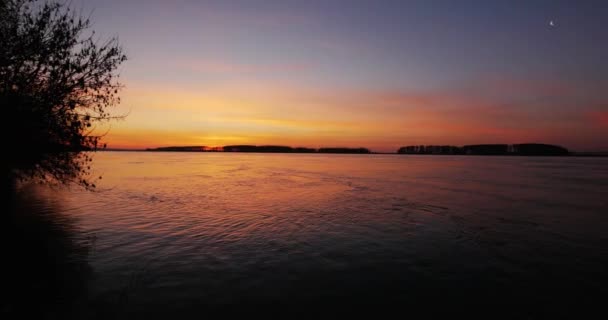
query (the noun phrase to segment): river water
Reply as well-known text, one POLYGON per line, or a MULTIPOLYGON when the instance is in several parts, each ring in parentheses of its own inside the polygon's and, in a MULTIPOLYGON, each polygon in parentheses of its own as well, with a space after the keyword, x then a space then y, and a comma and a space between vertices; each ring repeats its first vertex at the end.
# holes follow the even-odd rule
POLYGON ((608 158, 285 154, 101 152, 95 155, 94 171, 102 176, 95 192, 72 189, 23 188, 28 209, 54 215, 49 223, 62 232, 57 236, 70 239, 56 259, 82 259, 77 279, 62 273, 68 280, 51 285, 65 286, 66 281, 80 293, 74 294, 76 312, 109 317, 166 316, 234 306, 283 306, 294 308, 383 305, 420 307, 432 301, 436 308, 466 313, 483 305, 510 315, 535 318, 572 310, 607 293, 608 278, 608 158))

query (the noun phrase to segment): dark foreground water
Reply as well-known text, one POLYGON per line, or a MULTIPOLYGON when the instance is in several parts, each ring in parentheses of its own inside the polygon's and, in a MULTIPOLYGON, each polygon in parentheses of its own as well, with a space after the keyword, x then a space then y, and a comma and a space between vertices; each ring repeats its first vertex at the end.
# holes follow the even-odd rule
POLYGON ((292 309, 285 316, 323 308, 346 311, 377 308, 416 312, 538 318, 568 314, 581 314, 599 308, 608 291, 608 158, 563 158, 443 156, 178 153, 104 152, 96 155, 95 171, 103 175, 96 192, 23 187, 15 207, 19 213, 4 234, 5 256, 9 256, 3 273, 13 285, 11 297, 3 302, 4 313, 11 314, 34 310, 49 317, 106 318, 165 318, 204 314, 208 311, 254 311, 292 309))

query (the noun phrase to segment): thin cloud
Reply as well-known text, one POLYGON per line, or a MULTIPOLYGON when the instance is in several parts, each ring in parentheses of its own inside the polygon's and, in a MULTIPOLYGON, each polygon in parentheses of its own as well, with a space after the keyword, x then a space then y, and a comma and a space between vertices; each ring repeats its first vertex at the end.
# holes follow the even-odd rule
POLYGON ((228 61, 200 59, 200 60, 179 61, 175 62, 175 67, 181 70, 207 74, 238 75, 268 74, 273 73, 280 73, 301 72, 310 70, 313 66, 308 63, 271 63, 267 64, 261 63, 253 63, 247 64, 228 61))

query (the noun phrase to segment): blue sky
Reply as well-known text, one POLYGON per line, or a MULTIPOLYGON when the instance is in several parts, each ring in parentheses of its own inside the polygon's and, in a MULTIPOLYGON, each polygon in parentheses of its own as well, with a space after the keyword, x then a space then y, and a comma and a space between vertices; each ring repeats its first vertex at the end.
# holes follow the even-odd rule
POLYGON ((360 142, 380 150, 390 150, 404 144, 507 142, 541 141, 563 144, 573 149, 588 150, 608 147, 598 136, 607 135, 608 49, 607 33, 608 5, 605 1, 173 1, 86 1, 74 3, 85 12, 93 11, 94 29, 103 36, 118 36, 130 59, 122 70, 125 100, 122 109, 132 111, 127 120, 115 126, 110 137, 120 146, 145 146, 159 140, 146 141, 137 134, 158 137, 173 132, 162 144, 185 143, 213 144, 234 141, 254 143, 281 143, 321 146, 328 144, 351 145, 360 142))

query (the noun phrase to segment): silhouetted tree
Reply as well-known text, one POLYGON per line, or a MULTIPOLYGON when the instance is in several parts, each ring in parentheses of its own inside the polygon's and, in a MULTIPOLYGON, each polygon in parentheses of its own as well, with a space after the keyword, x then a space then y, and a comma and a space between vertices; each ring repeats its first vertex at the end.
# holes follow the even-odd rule
POLYGON ((64 3, 55 1, 43 2, 32 0, 0 0, 0 98, 5 128, 9 129, 3 149, 5 168, 9 183, 14 180, 33 179, 49 183, 65 183, 76 182, 88 188, 94 187, 90 175, 91 153, 82 151, 93 151, 106 146, 100 143, 100 136, 93 134, 94 124, 112 119, 108 109, 120 102, 118 93, 121 88, 118 78, 117 67, 127 59, 115 38, 101 42, 94 37, 89 19, 80 16, 64 3))

